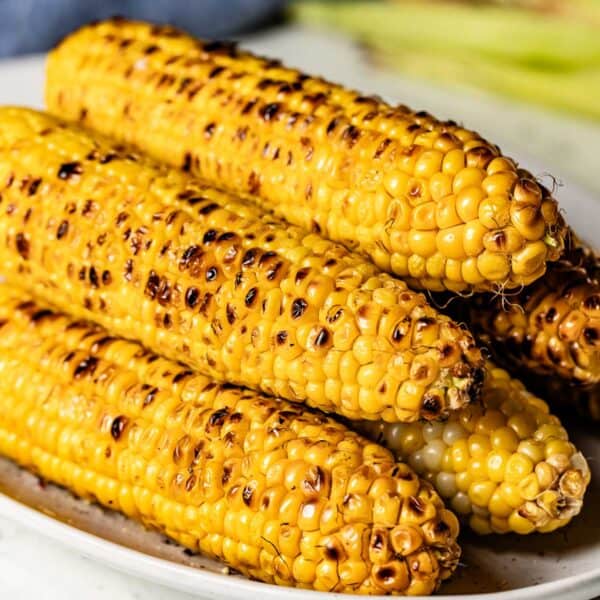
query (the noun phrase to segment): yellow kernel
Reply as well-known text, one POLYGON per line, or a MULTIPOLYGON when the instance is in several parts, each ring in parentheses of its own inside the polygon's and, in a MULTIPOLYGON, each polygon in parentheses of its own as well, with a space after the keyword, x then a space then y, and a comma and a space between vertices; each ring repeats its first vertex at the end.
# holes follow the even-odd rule
POLYGON ((490 498, 488 504, 488 509, 493 516, 503 518, 507 518, 511 513, 513 509, 503 498, 499 486, 494 492, 490 498))
POLYGON ((544 460, 545 456, 545 452, 546 448, 544 443, 535 441, 533 440, 527 439, 522 441, 521 441, 518 447, 518 452, 523 455, 528 457, 534 464, 536 464, 544 460))
POLYGON ((539 483, 535 474, 531 473, 518 482, 518 486, 524 499, 527 500, 534 500, 538 496, 540 492, 540 488, 539 483))
POLYGON ((428 179, 441 170, 442 162, 444 157, 443 153, 437 150, 427 150, 420 155, 416 163, 414 172, 416 177, 428 179))
POLYGON ((490 524, 489 519, 476 515, 472 515, 469 520, 469 525, 474 532, 480 535, 488 535, 493 533, 490 524))
POLYGON ((529 413, 521 412, 510 417, 507 424, 517 435, 522 440, 524 440, 531 437, 534 433, 536 428, 535 420, 529 413))
POLYGON ((427 266, 427 259, 424 257, 417 254, 412 254, 408 260, 408 269, 409 275, 415 279, 420 280, 424 279, 427 275, 426 264, 427 266))
POLYGON ((470 257, 465 260, 462 265, 462 277, 465 282, 472 285, 482 283, 485 279, 478 270, 476 257, 470 257))
POLYGON ((484 249, 484 237, 488 234, 488 230, 477 221, 472 221, 464 225, 463 234, 463 245, 466 255, 476 257, 482 253, 484 249))
POLYGON ((517 483, 533 471, 534 465, 530 458, 519 453, 514 453, 509 459, 506 465, 505 474, 505 480, 509 483, 517 483))
POLYGON ((524 517, 523 517, 516 511, 509 516, 508 520, 511 531, 520 534, 525 535, 530 533, 535 530, 535 525, 530 521, 524 517))
POLYGON ((485 172, 481 169, 474 167, 468 167, 463 169, 455 175, 453 183, 453 189, 454 193, 457 193, 464 189, 472 187, 480 187, 485 177, 485 172))
POLYGON ((487 466, 485 458, 472 458, 469 463, 469 467, 468 471, 472 481, 474 482, 479 481, 483 481, 488 480, 487 466))
POLYGON ((435 216, 436 210, 436 206, 434 202, 427 202, 414 207, 411 216, 411 228, 422 230, 435 230, 437 226, 435 216))
POLYGON ((508 522, 508 519, 495 516, 496 515, 491 515, 489 519, 491 528, 494 533, 499 533, 501 534, 510 533, 510 526, 508 522))
POLYGON ((505 478, 505 472, 508 462, 511 457, 511 453, 505 450, 494 450, 487 456, 487 465, 488 475, 492 481, 499 483, 505 478))
POLYGON ((413 381, 404 381, 401 386, 398 393, 397 403, 397 407, 407 410, 416 412, 420 408, 424 390, 424 388, 413 381))
POLYGON ((309 584, 314 582, 317 564, 317 561, 308 559, 301 555, 298 555, 293 562, 292 571, 293 577, 299 582, 309 584))
POLYGON ((400 276, 404 276, 408 275, 408 257, 403 254, 399 254, 398 252, 394 252, 391 257, 391 269, 396 275, 400 276))
POLYGON ((392 527, 397 524, 399 512, 401 507, 402 499, 395 493, 385 493, 373 499, 373 518, 375 522, 383 526, 392 527))
POLYGON ((470 500, 474 505, 482 507, 487 507, 490 500, 497 487, 496 483, 489 481, 477 481, 472 483, 468 492, 470 500))
POLYGON ((454 259, 446 259, 445 272, 446 279, 452 282, 463 282, 462 275, 462 261, 454 259))
POLYGON ((446 261, 445 257, 441 253, 437 252, 433 255, 428 257, 426 261, 425 268, 427 275, 432 278, 441 279, 444 277, 446 261))
POLYGON ((464 259, 466 256, 463 244, 463 235, 464 225, 459 225, 438 232, 436 240, 438 250, 447 258, 454 259, 464 259))
POLYGON ((547 459, 555 455, 564 455, 570 457, 574 453, 574 449, 573 445, 569 442, 564 440, 555 439, 548 442, 546 444, 545 454, 547 459))
POLYGON ((411 253, 424 257, 429 257, 435 254, 437 250, 436 239, 436 231, 421 231, 414 229, 409 232, 408 242, 411 253))
POLYGON ((492 432, 490 438, 493 449, 501 449, 510 452, 516 451, 519 444, 518 436, 515 433, 510 427, 505 426, 497 429, 492 432))
POLYGON ((469 448, 469 452, 472 457, 479 458, 485 458, 492 449, 490 442, 489 436, 476 433, 471 435, 468 439, 469 448))
POLYGON ((394 231, 407 231, 410 229, 410 225, 412 212, 412 208, 408 202, 403 198, 396 198, 389 203, 387 214, 387 220, 391 222, 394 231))
POLYGON ((452 459, 453 470, 457 473, 467 471, 470 457, 468 440, 463 438, 456 441, 450 448, 450 452, 452 459))
POLYGON ((489 175, 503 171, 516 171, 516 166, 512 159, 505 157, 496 157, 488 164, 486 170, 489 175))
POLYGON ((510 263, 508 257, 502 254, 492 253, 486 250, 478 256, 478 269, 485 278, 490 281, 502 281, 506 279, 510 271, 510 263))
POLYGON ((568 440, 568 435, 565 429, 557 423, 546 423, 542 425, 535 431, 534 436, 535 440, 542 442, 550 441, 556 439, 566 441, 568 440))
POLYGON ((436 172, 431 178, 429 183, 431 196, 433 200, 437 203, 452 193, 452 180, 449 175, 441 172, 436 172))
POLYGON ((523 501, 522 495, 517 483, 509 483, 505 481, 499 485, 498 489, 501 495, 502 500, 514 509, 519 507, 522 505, 523 501))
POLYGON ((544 267, 547 253, 546 244, 542 241, 537 241, 526 245, 521 251, 513 255, 512 260, 512 270, 517 275, 526 276, 535 272, 544 267))
POLYGON ((386 190, 393 198, 401 198, 406 193, 408 185, 409 177, 407 174, 399 171, 395 171, 384 174, 383 183, 386 190))
POLYGON ((549 488, 553 485, 556 480, 558 473, 556 469, 551 465, 546 462, 541 462, 535 465, 535 473, 540 487, 545 489, 549 488))
POLYGON ((513 204, 511 207, 511 219, 514 226, 519 233, 525 240, 532 241, 541 240, 545 234, 546 228, 546 224, 539 210, 532 207, 520 207, 513 204))
POLYGON ((461 189, 456 195, 456 211, 464 223, 468 222, 478 218, 480 203, 485 199, 485 194, 480 186, 476 187, 469 187, 461 189))
POLYGON ((436 222, 439 229, 444 229, 458 225, 462 223, 462 221, 456 209, 456 195, 450 194, 441 199, 436 202, 436 222))
POLYGON ((499 410, 493 409, 488 409, 477 422, 475 431, 478 433, 484 434, 489 436, 498 429, 505 425, 505 417, 499 410))
POLYGON ((473 481, 470 474, 468 470, 466 471, 460 472, 456 474, 455 481, 457 487, 460 492, 467 493, 473 481))
POLYGON ((507 195, 496 195, 487 197, 479 204, 478 211, 478 217, 482 225, 489 229, 498 229, 507 226, 510 222, 510 202, 507 195))
POLYGON ((495 252, 515 253, 523 247, 524 241, 522 237, 514 227, 508 227, 503 230, 497 230, 488 232, 483 240, 485 248, 490 251, 495 252))
POLYGON ((463 170, 465 165, 465 156, 462 149, 457 148, 447 152, 442 162, 442 169, 443 173, 453 176, 463 170))
POLYGON ((517 173, 510 171, 501 172, 490 175, 483 180, 481 184, 487 196, 504 195, 512 192, 514 184, 518 178, 517 173))

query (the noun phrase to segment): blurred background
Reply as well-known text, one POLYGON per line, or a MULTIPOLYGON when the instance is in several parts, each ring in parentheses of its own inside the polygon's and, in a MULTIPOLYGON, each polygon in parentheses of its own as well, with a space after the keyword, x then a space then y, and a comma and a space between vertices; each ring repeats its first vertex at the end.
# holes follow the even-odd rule
POLYGON ((600 149, 600 0, 122 0, 0 0, 0 58, 45 51, 80 24, 116 14, 158 22, 170 22, 202 37, 241 37, 255 49, 276 52, 289 63, 370 92, 375 92, 445 118, 460 120, 503 144, 533 156, 559 176, 571 175, 600 193, 600 182, 596 174, 600 149), (387 81, 374 88, 374 80, 387 73, 387 81))

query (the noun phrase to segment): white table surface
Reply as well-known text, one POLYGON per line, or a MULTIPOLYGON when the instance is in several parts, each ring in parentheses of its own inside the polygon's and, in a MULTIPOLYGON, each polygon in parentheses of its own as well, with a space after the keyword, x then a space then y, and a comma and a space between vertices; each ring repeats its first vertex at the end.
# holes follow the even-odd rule
MULTIPOLYGON (((600 125, 561 116, 488 96, 481 92, 441 89, 432 85, 381 72, 364 60, 360 52, 345 39, 331 34, 286 27, 247 39, 247 46, 262 53, 283 58, 289 63, 342 82, 369 93, 379 93, 389 100, 428 110, 438 116, 462 121, 501 145, 507 153, 532 156, 559 180, 581 183, 600 196, 600 125)), ((164 588, 111 570, 74 553, 0 515, 0 598, 15 600, 27 599, 46 600, 191 600, 191 596, 164 588)), ((0 104, 21 104, 42 107, 43 59, 39 57, 28 57, 0 64, 0 104)))

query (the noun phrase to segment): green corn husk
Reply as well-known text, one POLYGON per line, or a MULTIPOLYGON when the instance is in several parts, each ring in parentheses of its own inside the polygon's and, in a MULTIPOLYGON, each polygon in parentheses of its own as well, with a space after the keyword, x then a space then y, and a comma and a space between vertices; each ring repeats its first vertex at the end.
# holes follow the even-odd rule
POLYGON ((599 119, 600 107, 597 100, 600 89, 600 2, 596 0, 581 0, 561 7, 571 15, 586 15, 586 19, 567 18, 562 14, 525 10, 521 8, 465 3, 397 1, 392 2, 344 1, 328 2, 323 0, 298 3, 294 9, 297 19, 306 23, 333 26, 354 36, 369 47, 388 64, 409 74, 438 81, 472 85, 511 97, 599 119), (594 25, 593 15, 598 15, 598 26, 594 25))

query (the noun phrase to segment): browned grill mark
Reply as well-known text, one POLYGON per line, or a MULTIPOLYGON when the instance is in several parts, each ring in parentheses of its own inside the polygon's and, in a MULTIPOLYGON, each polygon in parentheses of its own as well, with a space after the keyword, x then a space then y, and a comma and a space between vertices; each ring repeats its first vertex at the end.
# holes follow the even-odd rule
POLYGON ((67 180, 73 177, 81 175, 83 172, 83 168, 79 162, 69 162, 61 165, 58 171, 57 175, 59 179, 63 180, 67 180))
POLYGON ((86 376, 90 376, 94 374, 97 368, 99 360, 97 357, 92 356, 88 356, 81 360, 76 366, 74 370, 73 375, 75 379, 79 379, 86 376))
POLYGON ((143 401, 143 407, 145 407, 151 404, 154 400, 159 390, 156 386, 148 392, 143 401))
POLYGON ((17 251, 22 258, 26 260, 29 258, 30 248, 30 244, 26 237, 24 233, 18 232, 15 238, 15 243, 17 251))
POLYGON ((68 221, 64 220, 58 225, 56 236, 58 240, 62 239, 65 235, 67 235, 69 229, 69 225, 68 221))

